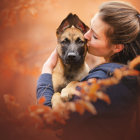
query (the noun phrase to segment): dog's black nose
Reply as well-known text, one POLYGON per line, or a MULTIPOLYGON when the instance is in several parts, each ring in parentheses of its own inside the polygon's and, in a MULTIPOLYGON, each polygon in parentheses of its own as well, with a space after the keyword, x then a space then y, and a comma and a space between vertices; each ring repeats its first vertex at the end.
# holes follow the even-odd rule
POLYGON ((75 59, 76 58, 76 54, 73 52, 69 52, 68 55, 68 59, 75 59))

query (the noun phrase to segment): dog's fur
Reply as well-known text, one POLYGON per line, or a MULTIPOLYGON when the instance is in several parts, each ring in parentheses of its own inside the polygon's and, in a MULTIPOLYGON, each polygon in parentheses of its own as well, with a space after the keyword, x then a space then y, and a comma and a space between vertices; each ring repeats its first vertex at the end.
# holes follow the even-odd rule
POLYGON ((87 52, 86 40, 84 38, 84 33, 88 31, 89 28, 79 19, 77 15, 74 14, 74 15, 70 13, 62 22, 58 28, 56 33, 57 37, 57 41, 58 43, 57 48, 58 56, 59 56, 57 64, 54 70, 52 75, 53 87, 55 92, 52 98, 52 107, 54 107, 61 101, 60 94, 62 89, 65 88, 63 91, 63 94, 61 94, 62 98, 65 97, 65 100, 68 100, 69 97, 66 97, 67 91, 67 87, 72 87, 70 86, 75 85, 75 82, 69 83, 72 81, 78 81, 88 74, 89 70, 89 68, 85 61, 85 57, 87 52))

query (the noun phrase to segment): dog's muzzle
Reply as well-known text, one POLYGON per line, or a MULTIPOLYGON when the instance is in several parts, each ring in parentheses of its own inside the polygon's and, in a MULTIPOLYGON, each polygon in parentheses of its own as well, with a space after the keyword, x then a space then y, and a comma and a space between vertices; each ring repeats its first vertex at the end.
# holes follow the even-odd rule
POLYGON ((68 57, 67 55, 68 59, 73 60, 76 58, 76 54, 73 52, 68 53, 68 57))
POLYGON ((77 62, 78 58, 77 54, 73 52, 70 52, 67 54, 66 61, 68 64, 75 63, 77 62))

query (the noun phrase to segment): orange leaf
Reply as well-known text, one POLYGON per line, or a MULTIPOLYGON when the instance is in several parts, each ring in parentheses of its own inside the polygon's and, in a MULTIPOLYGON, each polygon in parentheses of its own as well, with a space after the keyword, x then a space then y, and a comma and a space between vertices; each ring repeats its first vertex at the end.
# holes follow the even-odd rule
POLYGON ((85 108, 94 115, 98 114, 97 113, 97 112, 94 106, 91 102, 84 102, 85 108))
POLYGON ((44 96, 42 97, 38 100, 38 104, 43 104, 46 100, 46 98, 44 96))
POLYGON ((80 113, 82 115, 83 114, 85 110, 84 107, 80 101, 79 101, 75 103, 76 111, 80 113))
POLYGON ((138 56, 130 62, 129 67, 130 69, 134 69, 136 66, 140 64, 140 56, 138 56))
POLYGON ((37 105, 33 105, 29 107, 29 109, 32 113, 33 112, 39 107, 37 105))
POLYGON ((111 104, 111 101, 108 95, 102 92, 97 92, 96 94, 98 98, 104 101, 109 104, 111 104))
POLYGON ((36 17, 37 15, 37 10, 34 8, 32 7, 28 9, 32 16, 36 17))
POLYGON ((89 93, 93 93, 94 94, 100 87, 100 85, 98 84, 94 84, 90 87, 89 92, 89 93))

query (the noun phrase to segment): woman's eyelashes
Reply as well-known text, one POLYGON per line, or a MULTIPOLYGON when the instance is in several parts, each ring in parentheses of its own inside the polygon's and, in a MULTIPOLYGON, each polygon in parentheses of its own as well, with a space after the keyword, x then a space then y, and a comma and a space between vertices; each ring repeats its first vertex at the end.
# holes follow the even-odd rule
POLYGON ((97 36, 96 37, 93 33, 93 38, 96 39, 98 39, 97 36))

